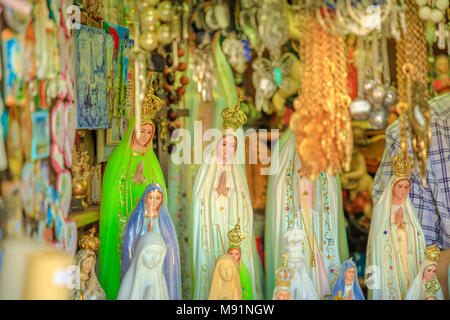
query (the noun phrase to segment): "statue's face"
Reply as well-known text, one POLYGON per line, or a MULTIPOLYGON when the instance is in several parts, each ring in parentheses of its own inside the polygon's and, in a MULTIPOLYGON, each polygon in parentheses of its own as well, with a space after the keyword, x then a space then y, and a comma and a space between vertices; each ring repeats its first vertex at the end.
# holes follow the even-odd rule
POLYGON ((163 250, 161 246, 157 245, 153 245, 149 247, 145 249, 144 248, 143 262, 146 267, 150 269, 154 268, 157 265, 161 258, 163 250))
POLYGON ((233 265, 229 263, 222 263, 219 267, 219 271, 221 276, 226 282, 230 282, 232 280, 233 274, 233 265))
POLYGON ((138 145, 141 147, 147 147, 151 139, 153 138, 154 128, 152 124, 148 122, 146 122, 141 125, 140 132, 140 136, 138 140, 135 135, 134 144, 138 145))
POLYGON ((219 142, 216 151, 218 159, 221 159, 223 163, 227 164, 231 164, 234 158, 234 156, 237 146, 237 138, 232 135, 225 135, 219 142))
POLYGON ((158 211, 160 207, 163 200, 163 196, 159 190, 154 190, 150 192, 149 192, 147 196, 147 202, 146 200, 147 209, 158 211))
POLYGON ((353 284, 353 283, 355 279, 356 273, 356 269, 352 267, 345 272, 345 281, 346 285, 348 285, 353 284))
POLYGON ((90 255, 82 261, 81 266, 81 272, 88 274, 92 271, 95 264, 95 257, 91 255, 90 255))
POLYGON ((393 192, 393 196, 399 201, 403 202, 406 198, 408 196, 411 185, 410 181, 408 180, 400 180, 394 185, 393 192))
POLYGON ((291 300, 291 295, 289 291, 287 290, 282 290, 278 292, 275 297, 275 300, 291 300))
POLYGON ((241 252, 236 248, 233 248, 228 251, 228 254, 230 254, 235 262, 235 263, 239 264, 241 256, 241 252))
POLYGON ((423 275, 423 281, 426 282, 431 281, 435 278, 437 269, 436 265, 433 264, 425 268, 423 275))
POLYGON ((448 73, 449 69, 449 62, 447 57, 443 56, 439 56, 436 61, 436 71, 441 74, 443 74, 448 73))

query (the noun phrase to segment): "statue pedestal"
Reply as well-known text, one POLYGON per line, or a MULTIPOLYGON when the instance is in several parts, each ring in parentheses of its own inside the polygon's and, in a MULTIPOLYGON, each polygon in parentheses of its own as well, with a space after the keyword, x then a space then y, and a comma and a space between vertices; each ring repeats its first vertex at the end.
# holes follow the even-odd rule
POLYGON ((85 211, 88 207, 88 206, 84 200, 84 198, 72 198, 71 203, 71 211, 85 211))

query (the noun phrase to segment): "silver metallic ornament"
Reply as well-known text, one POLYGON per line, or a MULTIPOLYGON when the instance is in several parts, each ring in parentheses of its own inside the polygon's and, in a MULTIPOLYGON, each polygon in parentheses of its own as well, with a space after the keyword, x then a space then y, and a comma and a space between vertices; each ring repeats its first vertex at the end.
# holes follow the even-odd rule
POLYGON ((383 85, 380 84, 376 85, 372 92, 372 95, 373 103, 377 105, 383 103, 386 93, 386 89, 384 85, 383 85))
POLYGON ((392 86, 390 86, 386 91, 386 93, 383 104, 387 107, 390 107, 394 105, 398 102, 398 93, 396 88, 392 86))
POLYGON ((366 100, 358 97, 359 98, 354 99, 350 105, 350 112, 352 116, 355 120, 366 120, 369 115, 369 114, 371 107, 370 103, 366 100))
POLYGON ((380 105, 378 105, 373 107, 369 114, 369 118, 368 120, 371 125, 376 129, 381 130, 385 129, 388 123, 390 115, 388 109, 380 105))

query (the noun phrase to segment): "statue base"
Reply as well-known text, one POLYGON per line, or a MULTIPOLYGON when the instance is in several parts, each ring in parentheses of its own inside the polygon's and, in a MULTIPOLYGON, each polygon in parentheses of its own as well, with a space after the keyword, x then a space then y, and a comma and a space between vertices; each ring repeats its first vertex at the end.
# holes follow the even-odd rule
POLYGON ((84 198, 72 198, 71 203, 71 211, 85 211, 88 207, 87 203, 84 200, 84 198))

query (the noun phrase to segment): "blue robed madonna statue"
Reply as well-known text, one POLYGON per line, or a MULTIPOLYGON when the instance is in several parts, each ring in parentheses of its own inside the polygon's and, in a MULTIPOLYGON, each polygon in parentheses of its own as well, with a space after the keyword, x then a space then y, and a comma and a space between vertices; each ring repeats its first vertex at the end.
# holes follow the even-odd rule
POLYGON ((164 274, 169 294, 170 300, 177 300, 181 299, 181 282, 179 249, 177 239, 176 232, 168 212, 164 195, 164 189, 158 184, 150 184, 144 192, 138 204, 132 213, 128 221, 124 234, 122 247, 121 270, 121 277, 123 278, 132 261, 136 246, 140 238, 148 232, 155 232, 161 235, 167 247, 167 253, 164 262, 164 274))
POLYGON ((336 282, 333 287, 332 294, 332 299, 343 300, 341 299, 350 300, 365 300, 365 299, 357 279, 357 268, 354 262, 350 259, 345 261, 341 266, 341 271, 340 271, 336 282))

